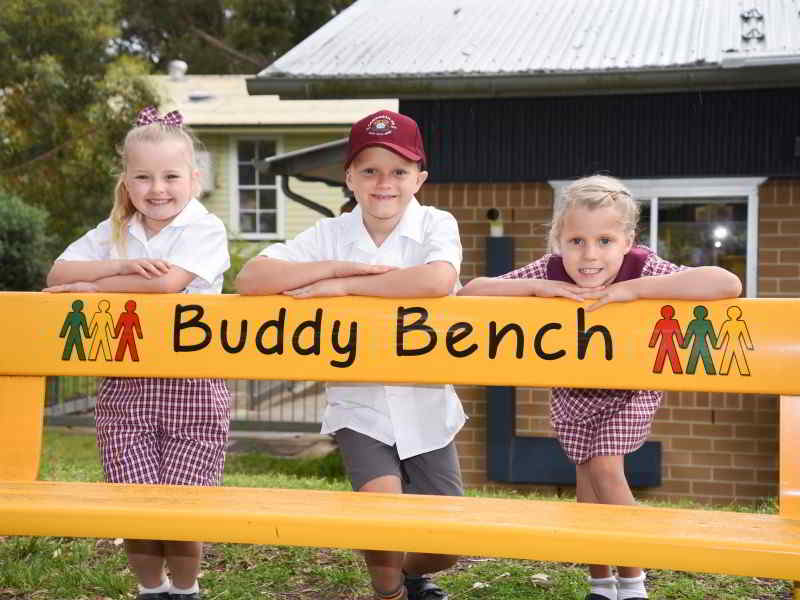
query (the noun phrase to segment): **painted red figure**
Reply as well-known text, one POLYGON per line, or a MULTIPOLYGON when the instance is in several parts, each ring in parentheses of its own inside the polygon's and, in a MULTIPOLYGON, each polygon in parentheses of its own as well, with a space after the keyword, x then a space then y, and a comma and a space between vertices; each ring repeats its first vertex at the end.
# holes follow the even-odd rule
POLYGON ((677 320, 673 318, 675 313, 674 308, 670 305, 664 305, 660 311, 663 318, 658 321, 655 326, 649 343, 649 347, 654 347, 660 335, 661 340, 653 370, 654 373, 661 373, 663 369, 665 359, 668 355, 673 374, 682 374, 682 369, 673 338, 676 338, 679 345, 682 345, 684 341, 680 326, 677 320))
POLYGON ((135 311, 137 306, 134 300, 128 300, 125 304, 125 308, 126 312, 120 315, 115 328, 115 336, 119 337, 119 341, 115 357, 116 362, 124 360, 125 349, 128 348, 133 361, 139 361, 138 355, 135 342, 134 331, 139 339, 143 338, 140 322, 138 316, 135 311))

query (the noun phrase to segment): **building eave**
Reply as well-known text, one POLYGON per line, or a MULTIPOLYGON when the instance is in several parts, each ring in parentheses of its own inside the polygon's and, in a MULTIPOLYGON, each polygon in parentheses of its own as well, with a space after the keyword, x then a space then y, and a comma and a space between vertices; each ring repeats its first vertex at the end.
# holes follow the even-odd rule
POLYGON ((379 76, 303 77, 272 73, 266 73, 247 79, 247 88, 250 95, 277 94, 283 99, 357 99, 393 97, 403 100, 474 98, 492 98, 613 94, 665 93, 678 91, 770 88, 795 86, 800 72, 798 64, 784 64, 727 68, 715 64, 700 68, 687 68, 556 73, 450 75, 425 74, 417 76, 379 76))

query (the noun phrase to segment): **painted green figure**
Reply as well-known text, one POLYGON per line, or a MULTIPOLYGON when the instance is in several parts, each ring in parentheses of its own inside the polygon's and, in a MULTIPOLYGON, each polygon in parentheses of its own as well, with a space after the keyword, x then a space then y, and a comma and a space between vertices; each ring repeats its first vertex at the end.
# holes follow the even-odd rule
POLYGON ((746 350, 754 350, 754 346, 745 321, 741 320, 742 312, 738 306, 730 306, 727 310, 728 320, 724 321, 720 330, 717 343, 714 347, 719 348, 724 345, 723 356, 720 367, 720 375, 728 375, 733 362, 735 359, 740 375, 749 376, 750 372, 746 357, 746 350))
POLYGON ((83 311, 84 303, 80 300, 75 300, 72 304, 72 312, 68 313, 63 324, 59 337, 64 338, 66 335, 66 340, 62 356, 62 360, 70 360, 73 348, 76 350, 79 360, 86 361, 81 333, 85 337, 89 338, 89 333, 86 319, 83 311))
POLYGON ((686 374, 695 374, 698 358, 702 358, 703 364, 706 374, 715 376, 716 372, 711 355, 709 346, 714 347, 717 342, 717 337, 714 331, 713 324, 707 319, 708 311, 705 306, 699 305, 694 308, 693 313, 695 317, 688 325, 681 348, 687 348, 691 342, 692 347, 686 369, 686 374))
POLYGON ((112 352, 109 338, 115 338, 113 316, 109 313, 110 303, 106 300, 102 300, 98 302, 98 310, 93 316, 89 325, 89 329, 91 337, 91 343, 89 351, 89 360, 96 361, 100 350, 102 349, 105 361, 112 361, 112 352))

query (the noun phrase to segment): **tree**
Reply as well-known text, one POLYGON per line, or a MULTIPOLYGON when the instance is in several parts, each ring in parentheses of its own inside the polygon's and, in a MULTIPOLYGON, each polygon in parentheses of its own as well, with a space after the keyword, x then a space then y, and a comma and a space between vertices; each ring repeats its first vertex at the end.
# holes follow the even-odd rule
POLYGON ((110 52, 112 41, 120 34, 116 26, 117 0, 99 0, 89 3, 82 0, 4 0, 0 5, 0 56, 4 57, 0 78, 0 186, 29 204, 45 208, 49 214, 48 229, 52 241, 51 256, 109 214, 118 159, 116 150, 140 108, 157 102, 143 77, 146 71, 142 61, 110 52))
POLYGON ((45 272, 48 262, 46 258, 46 228, 47 214, 44 210, 27 205, 18 198, 0 192, 0 290, 25 291, 39 290, 43 285, 45 272))
POLYGON ((154 0, 121 0, 122 35, 118 43, 118 51, 147 58, 159 71, 164 72, 169 61, 179 59, 188 62, 192 74, 253 73, 261 70, 351 4, 354 0, 188 0, 170 3, 154 0))

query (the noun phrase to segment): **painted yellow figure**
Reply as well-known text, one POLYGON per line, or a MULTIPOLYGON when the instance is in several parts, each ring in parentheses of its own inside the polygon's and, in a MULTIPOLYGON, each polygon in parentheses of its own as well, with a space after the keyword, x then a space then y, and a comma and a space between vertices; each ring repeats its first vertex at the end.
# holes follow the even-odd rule
POLYGON ((113 316, 109 313, 110 303, 106 300, 100 300, 98 303, 98 310, 92 317, 89 329, 91 337, 91 343, 89 353, 89 360, 95 361, 101 348, 106 361, 112 361, 112 353, 109 338, 115 338, 113 316))
POLYGON ((720 375, 727 375, 734 359, 735 360, 740 374, 746 376, 750 374, 744 350, 754 350, 754 346, 745 321, 741 320, 742 310, 737 306, 730 306, 727 310, 728 320, 724 321, 718 335, 716 348, 720 348, 724 345, 723 356, 719 371, 720 375))

